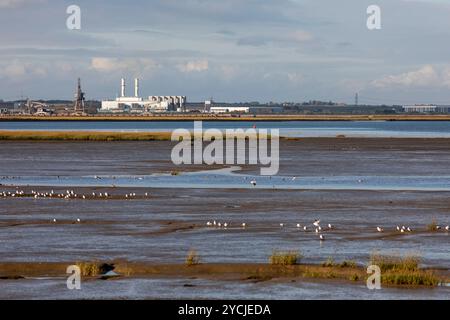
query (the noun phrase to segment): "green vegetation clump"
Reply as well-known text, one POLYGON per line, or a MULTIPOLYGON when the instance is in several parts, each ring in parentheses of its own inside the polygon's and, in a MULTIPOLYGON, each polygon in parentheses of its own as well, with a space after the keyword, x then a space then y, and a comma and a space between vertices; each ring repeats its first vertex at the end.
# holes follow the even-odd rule
POLYGON ((357 263, 355 261, 351 260, 344 260, 340 265, 340 267, 345 268, 357 268, 357 263))
POLYGON ((436 220, 434 220, 429 224, 427 226, 427 231, 433 232, 438 231, 438 226, 436 220))
POLYGON ((82 276, 87 277, 91 277, 96 276, 100 274, 101 269, 99 264, 94 262, 77 262, 76 265, 80 268, 81 274, 82 276))
POLYGON ((351 281, 355 281, 355 282, 360 280, 360 279, 359 275, 355 274, 354 274, 350 276, 349 279, 351 281))
POLYGON ((293 265, 297 265, 302 257, 301 253, 297 251, 274 251, 270 257, 270 264, 275 265, 280 265, 284 266, 293 265))
POLYGON ((198 255, 197 251, 193 250, 190 250, 186 258, 185 262, 186 266, 192 266, 197 265, 200 263, 200 259, 198 255))
POLYGON ((350 268, 356 268, 357 266, 356 262, 351 260, 345 260, 341 263, 335 263, 334 258, 330 257, 326 260, 326 261, 322 263, 322 267, 331 267, 350 268))
POLYGON ((397 285, 418 286, 437 286, 440 282, 438 278, 431 272, 418 271, 412 272, 408 272, 404 271, 402 272, 382 274, 381 281, 383 284, 392 285, 397 285))
POLYGON ((413 255, 398 256, 373 254, 371 257, 370 264, 379 266, 381 270, 381 282, 386 285, 403 286, 437 286, 441 280, 431 271, 424 271, 419 269, 420 257, 413 255))
POLYGON ((325 267, 333 267, 335 266, 335 262, 333 258, 331 257, 329 257, 326 261, 322 263, 322 266, 325 267))
POLYGON ((419 269, 420 257, 412 255, 400 256, 386 255, 374 254, 371 256, 370 263, 372 265, 376 265, 380 268, 382 272, 393 271, 416 271, 419 269))
POLYGON ((19 140, 42 141, 118 141, 167 141, 171 140, 171 136, 170 132, 136 132, 138 133, 130 132, 79 132, 75 131, 71 132, 59 131, 0 131, 0 140, 19 140))

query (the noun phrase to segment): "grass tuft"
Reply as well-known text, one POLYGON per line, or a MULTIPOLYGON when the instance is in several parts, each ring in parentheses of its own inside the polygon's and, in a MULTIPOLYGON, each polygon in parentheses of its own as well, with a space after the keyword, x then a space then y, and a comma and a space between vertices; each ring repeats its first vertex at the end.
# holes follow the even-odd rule
POLYGON ((76 265, 80 268, 81 274, 82 276, 87 277, 91 277, 99 275, 101 271, 100 264, 95 262, 77 262, 76 265))
POLYGON ((294 265, 298 264, 302 257, 301 253, 297 251, 273 251, 272 255, 270 257, 270 264, 275 265, 280 265, 285 266, 290 265, 294 265))
POLYGON ((370 261, 370 265, 376 265, 380 268, 383 273, 389 271, 416 271, 419 269, 420 257, 414 255, 396 256, 392 255, 388 255, 372 254, 370 261))
POLYGON ((186 266, 192 266, 197 265, 200 263, 200 259, 198 255, 197 251, 193 250, 190 250, 186 258, 185 262, 186 266))
POLYGON ((427 225, 427 231, 432 232, 438 231, 437 226, 438 228, 438 225, 436 221, 437 220, 432 220, 432 222, 431 223, 427 225))
POLYGON ((402 271, 403 272, 392 273, 394 272, 383 274, 381 280, 383 284, 392 285, 396 285, 419 286, 437 286, 440 281, 432 272, 420 271, 416 271, 412 272, 402 271))

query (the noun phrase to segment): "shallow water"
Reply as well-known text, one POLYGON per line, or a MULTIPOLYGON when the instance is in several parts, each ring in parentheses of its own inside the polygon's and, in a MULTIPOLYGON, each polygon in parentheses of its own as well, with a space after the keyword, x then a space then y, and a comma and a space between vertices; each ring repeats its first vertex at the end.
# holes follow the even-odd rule
POLYGON ((176 175, 166 174, 157 174, 142 176, 96 176, 72 177, 27 176, 13 177, 0 177, 0 181, 3 185, 30 186, 95 187, 128 187, 151 188, 175 188, 234 189, 238 188, 251 189, 296 190, 367 190, 428 191, 450 191, 450 176, 385 176, 318 176, 310 177, 306 176, 300 177, 271 176, 269 177, 238 174, 221 169, 194 173, 180 173, 176 175), (256 185, 250 183, 256 181, 256 185))
POLYGON ((21 281, 20 285, 13 281, 3 281, 0 293, 0 299, 126 299, 233 299, 242 300, 251 299, 255 300, 266 299, 291 300, 322 299, 328 300, 333 299, 360 299, 365 300, 388 299, 450 299, 450 291, 444 288, 426 289, 406 289, 384 288, 380 290, 368 290, 364 285, 346 285, 339 282, 307 282, 291 281, 279 282, 272 281, 259 283, 243 282, 217 281, 198 279, 121 279, 105 281, 100 280, 83 282, 80 290, 68 290, 65 286, 66 279, 29 279, 21 281))
MULTIPOLYGON (((116 259, 154 263, 183 263, 188 251, 194 247, 204 263, 266 263, 273 250, 300 250, 305 263, 321 263, 331 257, 337 262, 354 259, 359 265, 366 265, 372 252, 400 254, 414 253, 422 256, 422 266, 450 267, 450 234, 443 231, 434 233, 426 232, 427 224, 434 220, 443 226, 450 224, 450 192, 433 190, 447 190, 450 175, 449 144, 441 141, 341 141, 331 140, 326 142, 285 143, 280 146, 282 155, 280 176, 270 178, 256 177, 255 169, 247 168, 242 172, 231 174, 227 171, 188 173, 172 176, 167 172, 179 169, 170 163, 170 145, 162 142, 146 143, 0 143, 1 156, 0 177, 10 176, 0 183, 41 185, 21 189, 45 192, 65 192, 68 184, 78 194, 107 192, 116 197, 134 192, 139 196, 135 199, 94 200, 70 199, 0 198, 0 261, 59 262, 91 260, 110 261, 116 259), (313 231, 311 223, 319 217, 325 227, 330 222, 335 228, 324 233, 326 240, 321 242, 313 231), (231 223, 228 228, 208 228, 205 222, 214 220, 231 223), (394 232, 397 225, 410 226, 415 232, 405 234, 394 232), (308 233, 296 229, 297 222, 308 226, 308 233), (258 182, 256 188, 249 183, 255 176, 258 182), (383 234, 376 232, 377 225, 386 229, 383 234), (278 186, 275 190, 270 187, 274 180, 278 186), (112 180, 121 187, 111 188, 112 180), (240 227, 242 222, 247 223, 247 228, 240 227), (74 224, 78 217, 83 223, 74 224), (151 195, 147 198, 143 197, 146 191, 151 195)), ((84 298, 96 297, 133 298, 194 298, 198 297, 237 298, 358 298, 385 297, 359 286, 345 283, 269 282, 259 284, 195 280, 195 288, 182 287, 189 279, 125 279, 114 281, 95 281, 86 283, 86 290, 76 293, 66 290, 64 279, 1 281, 0 297, 21 298, 45 297, 84 298)), ((386 298, 448 298, 448 287, 431 290, 385 289, 386 298)), ((0 191, 14 191, 15 187, 1 185, 0 191)))
MULTIPOLYGON (((450 122, 444 121, 275 121, 261 122, 239 121, 203 121, 203 129, 215 128, 219 129, 252 128, 256 123, 257 129, 279 129, 282 135, 293 137, 335 137, 339 135, 344 135, 350 137, 404 137, 415 138, 426 137, 431 138, 450 137, 450 122)), ((135 132, 171 131, 180 128, 193 129, 193 123, 188 121, 184 122, 168 121, 151 121, 147 122, 139 121, 73 121, 62 122, 56 121, 26 121, 8 122, 0 122, 0 130, 45 130, 56 131, 67 130, 135 132)))

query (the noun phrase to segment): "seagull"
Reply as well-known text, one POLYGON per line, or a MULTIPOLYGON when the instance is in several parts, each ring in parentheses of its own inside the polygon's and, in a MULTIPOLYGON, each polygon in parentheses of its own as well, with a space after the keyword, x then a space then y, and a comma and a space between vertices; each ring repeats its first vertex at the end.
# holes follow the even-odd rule
POLYGON ((78 217, 76 220, 77 223, 80 223, 81 221, 78 217))
POLYGON ((398 226, 396 227, 397 231, 400 231, 400 227, 398 226))
POLYGON ((282 223, 280 223, 280 227, 283 228, 284 226, 284 224, 282 223))
POLYGON ((307 226, 304 226, 303 229, 305 231, 307 231, 307 226))
POLYGON ((333 229, 333 226, 330 224, 328 224, 328 228, 331 229, 333 229))
POLYGON ((313 224, 314 226, 319 227, 320 223, 320 220, 318 219, 314 221, 313 224))
POLYGON ((379 232, 383 232, 384 231, 381 227, 377 227, 377 231, 379 232))
POLYGON ((316 227, 315 231, 317 235, 319 232, 319 231, 316 227))
POLYGON ((448 224, 445 228, 446 231, 450 231, 450 227, 448 224))
POLYGON ((224 223, 223 227, 224 225, 224 228, 226 228, 228 227, 228 223, 224 223))
POLYGON ((409 227, 407 227, 407 231, 410 232, 412 232, 412 229, 409 227))
POLYGON ((401 229, 401 233, 404 233, 405 231, 405 229, 401 229))
POLYGON ((208 221, 206 224, 207 226, 211 226, 212 224, 212 223, 208 221))
POLYGON ((321 241, 324 241, 325 239, 325 237, 321 234, 319 237, 321 241))
POLYGON ((299 223, 295 226, 298 228, 301 228, 301 225, 299 223))
POLYGON ((250 183, 254 186, 258 185, 257 184, 256 180, 252 180, 250 183))
POLYGON ((53 223, 56 223, 58 221, 55 219, 53 219, 53 223))
POLYGON ((246 223, 242 223, 242 227, 245 228, 246 228, 246 223))

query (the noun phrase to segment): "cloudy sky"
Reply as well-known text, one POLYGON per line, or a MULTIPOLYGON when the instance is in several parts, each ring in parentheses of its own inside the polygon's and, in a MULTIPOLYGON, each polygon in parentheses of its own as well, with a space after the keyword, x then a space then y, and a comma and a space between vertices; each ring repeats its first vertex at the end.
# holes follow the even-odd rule
POLYGON ((216 101, 301 101, 315 99, 353 102, 355 92, 359 92, 361 103, 450 103, 450 0, 212 0, 139 0, 135 1, 103 0, 90 1, 84 0, 61 1, 51 0, 0 0, 0 99, 8 100, 22 97, 72 99, 77 77, 81 77, 83 87, 89 99, 114 98, 119 91, 120 77, 125 76, 131 89, 133 76, 141 78, 141 95, 187 95, 190 101, 202 101, 212 96, 216 101), (80 6, 82 15, 81 30, 67 30, 66 25, 66 8, 73 3, 80 6), (374 3, 381 7, 382 29, 371 31, 366 28, 367 7, 374 3))

